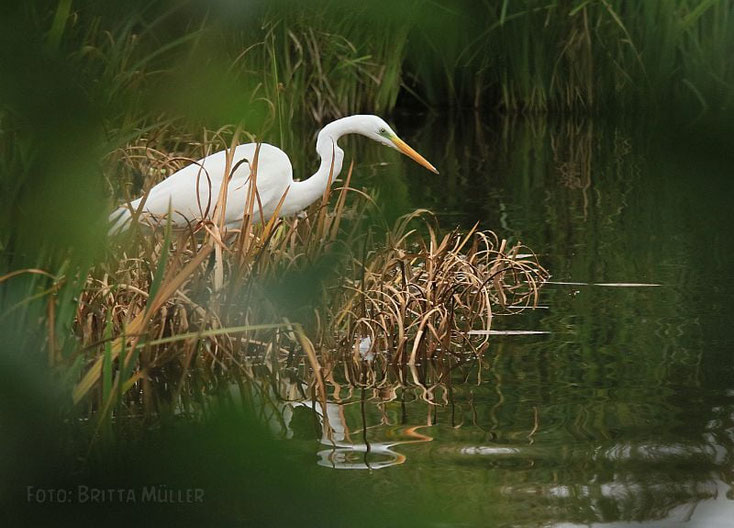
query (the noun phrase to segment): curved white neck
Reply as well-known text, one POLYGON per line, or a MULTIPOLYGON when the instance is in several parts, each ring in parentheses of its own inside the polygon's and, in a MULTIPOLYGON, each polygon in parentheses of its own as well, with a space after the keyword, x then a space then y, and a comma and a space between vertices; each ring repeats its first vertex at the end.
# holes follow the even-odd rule
POLYGON ((316 150, 320 158, 320 167, 312 176, 305 180, 293 183, 287 195, 283 205, 281 215, 285 216, 299 212, 322 197, 326 189, 336 178, 341 172, 344 154, 336 142, 344 135, 356 132, 354 126, 359 116, 350 116, 335 121, 325 126, 318 134, 316 145, 316 150))

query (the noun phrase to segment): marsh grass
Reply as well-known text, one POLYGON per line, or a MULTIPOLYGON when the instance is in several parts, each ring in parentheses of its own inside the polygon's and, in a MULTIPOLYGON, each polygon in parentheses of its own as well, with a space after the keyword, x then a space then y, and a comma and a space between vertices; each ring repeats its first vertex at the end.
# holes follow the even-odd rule
MULTIPOLYGON (((399 5, 382 1, 368 3, 327 1, 317 6, 278 2, 255 4, 249 12, 223 6, 153 5, 115 17, 94 6, 84 4, 74 9, 61 0, 52 18, 49 14, 49 46, 69 55, 94 101, 113 107, 115 133, 131 135, 150 126, 150 111, 157 113, 155 125, 186 112, 211 126, 247 117, 272 132, 280 145, 289 122, 316 123, 360 111, 381 114, 394 110, 400 96, 430 107, 469 107, 500 110, 504 113, 566 111, 584 114, 625 110, 655 112, 673 104, 690 117, 731 107, 734 70, 727 58, 734 52, 733 5, 725 0, 625 2, 621 0, 580 1, 576 2, 527 0, 516 2, 455 3, 414 1, 399 5)), ((44 20, 40 9, 35 18, 44 20)))
POLYGON ((472 3, 414 1, 399 5, 387 2, 323 2, 320 7, 274 3, 264 11, 262 31, 241 33, 233 40, 242 51, 234 68, 260 79, 263 95, 277 106, 281 125, 288 117, 321 122, 335 116, 358 112, 390 112, 401 97, 427 107, 471 107, 513 113, 571 112, 583 115, 624 111, 660 112, 675 107, 689 118, 732 106, 734 71, 726 58, 734 53, 733 6, 724 0, 626 2, 622 0, 580 1, 576 2, 527 0, 472 3))
POLYGON ((409 65, 405 80, 429 102, 459 101, 466 106, 500 108, 504 113, 566 111, 583 114, 630 110, 654 113, 674 107, 690 116, 705 113, 713 108, 730 108, 734 72, 726 60, 734 48, 734 34, 731 23, 733 5, 723 0, 626 2, 621 0, 580 1, 576 2, 527 0, 519 2, 487 2, 453 8, 447 4, 441 23, 421 23, 405 58, 409 65))

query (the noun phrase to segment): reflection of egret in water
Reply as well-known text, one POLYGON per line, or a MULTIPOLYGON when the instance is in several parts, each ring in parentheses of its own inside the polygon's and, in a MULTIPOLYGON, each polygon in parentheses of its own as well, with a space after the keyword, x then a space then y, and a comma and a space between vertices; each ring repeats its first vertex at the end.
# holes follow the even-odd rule
POLYGON ((399 433, 408 438, 403 440, 396 440, 388 442, 370 442, 364 435, 361 442, 355 442, 351 439, 352 433, 349 428, 344 412, 345 404, 326 402, 326 414, 320 402, 306 400, 290 402, 283 404, 282 423, 286 437, 292 437, 293 433, 289 427, 296 407, 305 407, 311 409, 317 416, 322 429, 321 444, 329 447, 318 452, 318 465, 338 469, 379 469, 404 463, 406 459, 405 455, 393 450, 395 446, 407 444, 429 442, 432 438, 416 431, 422 426, 413 426, 400 429, 399 433))
POLYGON ((244 388, 249 394, 248 398, 258 409, 257 413, 270 427, 277 436, 290 439, 296 436, 293 424, 295 412, 298 408, 308 409, 317 420, 321 435, 320 443, 329 448, 318 451, 318 465, 339 469, 376 469, 403 464, 407 456, 395 450, 396 446, 433 441, 432 437, 422 434, 419 429, 432 425, 433 406, 438 400, 442 404, 448 404, 446 389, 437 400, 434 393, 448 374, 447 366, 433 363, 424 365, 423 370, 411 365, 389 376, 397 379, 391 382, 375 382, 386 374, 378 375, 371 364, 360 362, 347 375, 352 378, 346 383, 339 383, 333 376, 334 369, 330 368, 325 378, 333 388, 332 401, 321 402, 308 397, 313 391, 311 385, 295 377, 281 375, 275 365, 269 365, 272 375, 268 383, 259 383, 254 375, 248 387, 232 386, 235 393, 244 388), (372 392, 378 406, 396 399, 398 388, 408 386, 418 389, 418 398, 429 403, 427 420, 424 424, 385 428, 391 425, 384 414, 381 423, 368 426, 364 408, 372 398, 365 398, 365 389, 372 392), (345 411, 350 405, 361 404, 363 427, 355 431, 350 430, 345 411), (372 441, 367 438, 367 430, 376 428, 390 436, 394 435, 396 439, 389 438, 385 441, 372 441), (358 385, 360 380, 372 380, 366 385, 358 385), (357 432, 361 436, 357 442, 353 437, 357 432), (355 391, 362 391, 361 397, 356 397, 355 391))

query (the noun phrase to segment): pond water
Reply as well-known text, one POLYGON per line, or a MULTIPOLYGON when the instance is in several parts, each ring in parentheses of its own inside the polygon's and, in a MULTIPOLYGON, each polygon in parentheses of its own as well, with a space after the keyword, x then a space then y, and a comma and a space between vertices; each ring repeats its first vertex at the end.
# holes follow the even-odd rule
MULTIPOLYGON (((651 526, 734 526, 734 366, 731 343, 732 255, 734 242, 729 203, 734 185, 730 162, 700 141, 690 141, 683 131, 663 135, 655 128, 588 121, 511 120, 487 121, 471 116, 454 118, 434 117, 419 125, 406 118, 397 120, 397 131, 442 171, 437 177, 395 156, 387 165, 375 164, 371 183, 379 188, 380 199, 396 210, 422 206, 437 211, 442 227, 471 227, 474 223, 531 247, 552 276, 535 311, 494 318, 490 347, 482 361, 450 366, 425 365, 396 374, 397 382, 364 389, 333 380, 327 410, 309 402, 284 403, 273 429, 304 455, 302 463, 320 466, 328 483, 375 502, 382 509, 400 511, 408 507, 431 512, 434 526, 628 526, 642 521, 651 526)), ((384 151, 367 152, 367 159, 385 160, 384 151)))

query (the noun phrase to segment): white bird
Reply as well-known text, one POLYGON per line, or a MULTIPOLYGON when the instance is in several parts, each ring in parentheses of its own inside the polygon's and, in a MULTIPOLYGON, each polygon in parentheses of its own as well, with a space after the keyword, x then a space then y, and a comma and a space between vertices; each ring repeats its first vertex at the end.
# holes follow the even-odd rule
MULTIPOLYGON (((399 138, 384 120, 374 115, 355 115, 339 119, 327 125, 319 132, 316 143, 316 150, 321 160, 319 168, 311 177, 301 181, 294 181, 292 167, 288 157, 281 149, 262 142, 259 150, 256 175, 257 193, 259 200, 255 201, 252 222, 257 223, 263 217, 266 221, 273 216, 284 194, 285 198, 278 212, 279 216, 289 216, 301 211, 323 196, 331 178, 333 182, 342 169, 344 153, 337 143, 342 136, 349 134, 359 134, 403 153, 434 173, 439 173, 429 162, 399 138)), ((141 217, 149 215, 161 219, 172 211, 171 223, 178 228, 205 219, 212 220, 220 195, 220 189, 225 177, 227 151, 223 150, 210 155, 177 171, 153 187, 148 194, 142 208, 141 217)), ((230 171, 232 175, 227 188, 224 224, 227 228, 240 227, 249 194, 251 166, 254 161, 257 143, 248 143, 235 147, 230 171)), ((138 211, 142 198, 138 198, 114 211, 108 219, 112 223, 110 233, 123 231, 129 227, 133 211, 138 211)))

